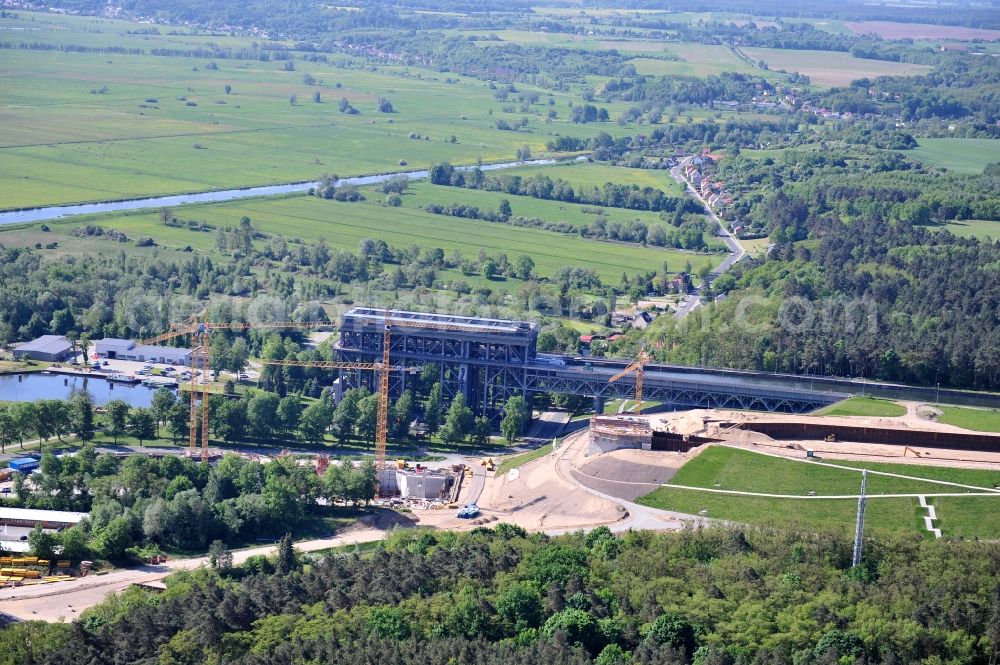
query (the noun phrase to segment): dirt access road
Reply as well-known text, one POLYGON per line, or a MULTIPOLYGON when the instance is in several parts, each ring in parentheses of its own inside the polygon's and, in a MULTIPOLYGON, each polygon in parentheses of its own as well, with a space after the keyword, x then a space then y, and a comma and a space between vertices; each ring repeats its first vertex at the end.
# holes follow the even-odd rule
MULTIPOLYGON (((75 581, 33 586, 0 589, 0 611, 23 620, 43 620, 48 621, 71 620, 77 617, 77 613, 102 601, 110 594, 119 592, 134 584, 142 584, 160 581, 172 573, 182 570, 191 570, 208 564, 208 556, 172 560, 160 565, 113 571, 105 575, 93 575, 75 581)), ((380 540, 385 536, 386 531, 367 527, 337 537, 300 542, 295 545, 298 551, 307 552, 380 540)), ((241 564, 254 555, 275 555, 276 545, 233 551, 234 564, 241 564)))

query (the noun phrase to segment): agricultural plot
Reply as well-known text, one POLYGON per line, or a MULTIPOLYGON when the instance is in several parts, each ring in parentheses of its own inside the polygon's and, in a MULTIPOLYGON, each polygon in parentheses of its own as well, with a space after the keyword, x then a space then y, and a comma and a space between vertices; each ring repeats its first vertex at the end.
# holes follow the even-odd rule
POLYGON ((848 21, 843 23, 853 34, 875 34, 885 39, 899 39, 932 40, 942 39, 969 40, 978 39, 988 41, 1000 39, 1000 31, 985 29, 955 26, 884 21, 875 21, 853 22, 848 21))
MULTIPOLYGON (((421 210, 428 204, 439 204, 443 205, 460 204, 478 207, 482 210, 497 210, 502 200, 510 202, 513 215, 582 227, 594 222, 598 212, 610 223, 627 223, 637 221, 649 226, 656 225, 669 226, 670 221, 664 221, 658 213, 642 211, 567 203, 524 196, 515 196, 500 192, 432 185, 425 180, 411 185, 401 197, 403 207, 421 210)), ((723 251, 725 247, 723 241, 707 233, 705 239, 711 249, 723 251)), ((382 195, 373 188, 365 191, 374 200, 382 195)))
POLYGON ((991 139, 941 138, 919 138, 917 147, 908 153, 927 164, 959 173, 980 174, 988 164, 1000 162, 1000 140, 991 139))
POLYGON ((727 46, 700 44, 680 44, 670 43, 665 49, 668 54, 674 56, 680 60, 666 60, 646 58, 637 58, 632 61, 638 73, 652 75, 676 75, 702 77, 728 72, 744 73, 761 75, 765 74, 736 55, 727 46))
MULTIPOLYGON (((378 70, 340 69, 330 64, 295 61, 295 71, 284 71, 282 62, 220 60, 214 63, 203 58, 13 50, 5 50, 0 68, 5 84, 0 90, 0 121, 6 129, 0 140, 0 207, 11 208, 157 195, 312 180, 331 172, 343 175, 375 173, 424 167, 441 160, 468 163, 509 160, 524 143, 540 153, 553 125, 563 135, 592 136, 594 127, 566 121, 568 96, 554 95, 560 115, 542 132, 540 117, 550 109, 544 97, 533 108, 528 129, 516 132, 497 130, 490 112, 500 106, 486 83, 392 66, 378 70), (375 106, 379 96, 393 101, 395 113, 379 113, 375 106), (360 112, 354 115, 339 111, 341 97, 360 112), (451 101, 447 106, 439 102, 446 95, 451 101)), ((143 49, 198 46, 169 40, 202 40, 200 36, 145 35, 143 49)), ((138 37, 118 34, 117 29, 88 36, 105 46, 138 37)), ((74 44, 80 32, 61 30, 61 39, 74 44)), ((608 122, 601 128, 616 134, 626 130, 608 122)))
POLYGON ((670 177, 669 170, 638 169, 612 166, 606 164, 582 162, 571 164, 564 164, 552 166, 533 166, 519 167, 503 171, 507 174, 519 174, 525 176, 530 176, 543 173, 553 179, 560 178, 567 181, 575 188, 601 187, 608 182, 626 185, 636 185, 640 187, 650 187, 662 190, 669 195, 683 195, 682 187, 670 177))
POLYGON ((740 50, 755 61, 764 61, 771 70, 783 70, 789 72, 797 72, 808 75, 813 85, 826 86, 847 86, 853 80, 865 77, 911 75, 923 74, 931 70, 931 66, 857 58, 847 53, 825 51, 778 49, 746 47, 740 50))
MULTIPOLYGON (((281 198, 243 200, 239 202, 185 207, 174 212, 180 219, 206 222, 214 226, 235 226, 243 216, 250 217, 255 227, 266 233, 309 241, 324 239, 330 247, 356 252, 360 241, 365 238, 381 239, 395 247, 441 248, 447 253, 457 250, 466 258, 474 259, 482 249, 491 254, 502 252, 513 258, 521 254, 532 256, 539 276, 550 276, 563 267, 589 267, 597 271, 603 281, 617 282, 622 273, 661 269, 664 262, 677 267, 690 260, 694 270, 705 264, 716 265, 723 259, 718 255, 708 255, 586 239, 579 236, 476 220, 436 215, 408 207, 395 208, 378 205, 374 202, 343 203, 301 195, 281 198)), ((88 223, 123 231, 131 237, 150 236, 166 249, 179 249, 189 246, 198 251, 215 251, 215 233, 162 225, 158 212, 101 216, 48 223, 53 230, 65 232, 88 223)), ((0 243, 19 246, 20 231, 0 233, 0 243)), ((107 242, 108 251, 117 251, 118 244, 107 242)))
POLYGON ((938 228, 944 228, 957 236, 975 238, 982 240, 991 240, 1000 239, 1000 222, 991 220, 957 220, 938 226, 938 228))

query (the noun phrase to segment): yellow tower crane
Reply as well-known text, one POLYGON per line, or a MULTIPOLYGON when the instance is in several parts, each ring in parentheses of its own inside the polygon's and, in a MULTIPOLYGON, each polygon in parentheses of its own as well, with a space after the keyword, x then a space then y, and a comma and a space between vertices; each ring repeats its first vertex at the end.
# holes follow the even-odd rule
POLYGON ((634 372, 635 374, 635 399, 636 403, 634 411, 638 414, 641 413, 643 390, 644 366, 652 360, 651 356, 644 350, 641 350, 634 360, 625 368, 610 378, 608 382, 614 382, 634 372))
POLYGON ((190 402, 189 437, 189 455, 194 458, 198 444, 200 423, 201 441, 201 461, 206 462, 209 456, 209 377, 211 361, 210 333, 214 330, 233 330, 237 331, 285 329, 310 329, 332 325, 326 322, 305 323, 291 322, 258 323, 232 322, 227 323, 199 321, 199 315, 195 315, 184 322, 171 324, 170 330, 154 337, 140 340, 139 344, 157 344, 182 336, 189 336, 191 340, 191 353, 189 360, 191 378, 189 386, 190 402), (197 381, 197 371, 199 364, 203 374, 200 386, 197 381))

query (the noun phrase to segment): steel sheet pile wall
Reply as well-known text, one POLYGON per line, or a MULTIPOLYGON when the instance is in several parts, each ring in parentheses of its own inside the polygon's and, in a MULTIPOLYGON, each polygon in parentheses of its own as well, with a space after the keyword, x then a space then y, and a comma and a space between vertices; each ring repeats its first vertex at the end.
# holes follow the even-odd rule
POLYGON ((832 434, 839 440, 867 443, 916 446, 987 452, 1000 452, 1000 436, 987 434, 971 434, 918 430, 838 425, 821 423, 776 422, 778 423, 750 423, 738 425, 742 429, 755 431, 779 440, 822 440, 832 434))

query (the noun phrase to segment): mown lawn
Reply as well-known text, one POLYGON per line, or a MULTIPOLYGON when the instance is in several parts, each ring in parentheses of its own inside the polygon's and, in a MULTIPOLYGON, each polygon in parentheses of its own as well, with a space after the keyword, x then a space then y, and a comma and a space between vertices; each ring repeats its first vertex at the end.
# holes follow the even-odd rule
POLYGON ((987 409, 979 409, 950 406, 941 406, 942 415, 938 418, 939 422, 971 430, 987 432, 1000 432, 1000 411, 987 409))
POLYGON ((1000 494, 996 497, 935 497, 929 500, 935 507, 938 519, 934 525, 942 530, 942 536, 987 539, 1000 539, 1000 521, 995 517, 1000 511, 1000 494))
MULTIPOLYGON (((731 496, 665 487, 637 499, 637 503, 655 508, 696 515, 705 510, 704 517, 750 524, 770 525, 803 530, 834 530, 846 533, 852 533, 856 517, 857 501, 853 499, 777 499, 757 497, 731 496)), ((866 529, 878 531, 898 531, 913 532, 922 528, 921 511, 916 498, 878 498, 867 502, 866 529)))
POLYGON ((889 400, 866 397, 852 397, 817 411, 812 415, 823 416, 858 416, 881 417, 898 417, 906 414, 906 407, 889 400))
MULTIPOLYGON (((861 474, 852 470, 832 468, 811 462, 790 460, 722 446, 712 446, 682 466, 669 484, 715 489, 803 496, 811 491, 819 495, 857 495, 860 490, 861 474)), ((933 483, 868 474, 867 492, 871 494, 958 492, 963 490, 933 483)), ((864 463, 864 468, 882 470, 879 465, 864 463)))
POLYGON ((549 443, 533 450, 506 458, 496 467, 495 476, 501 476, 510 471, 542 457, 552 452, 553 448, 553 444, 549 443))

